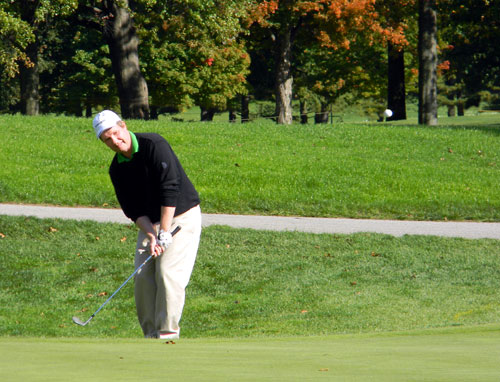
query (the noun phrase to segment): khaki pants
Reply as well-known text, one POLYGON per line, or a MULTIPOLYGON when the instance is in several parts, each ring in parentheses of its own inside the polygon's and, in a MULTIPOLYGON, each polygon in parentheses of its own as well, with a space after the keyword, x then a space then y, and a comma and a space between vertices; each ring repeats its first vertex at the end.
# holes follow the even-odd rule
MULTIPOLYGON (((135 276, 135 297, 138 319, 145 337, 158 337, 160 332, 180 332, 179 322, 181 318, 185 300, 185 290, 189 282, 196 258, 201 232, 201 208, 197 206, 173 219, 172 229, 179 225, 181 229, 173 238, 173 242, 163 254, 155 259, 150 260, 135 276)), ((136 269, 150 254, 148 249, 149 241, 143 232, 139 231, 136 250, 135 263, 136 269)))

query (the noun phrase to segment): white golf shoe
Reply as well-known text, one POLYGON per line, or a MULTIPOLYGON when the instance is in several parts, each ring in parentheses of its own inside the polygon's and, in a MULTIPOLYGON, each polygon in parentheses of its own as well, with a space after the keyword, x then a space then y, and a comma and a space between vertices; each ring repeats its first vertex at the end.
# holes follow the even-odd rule
POLYGON ((179 332, 172 332, 160 331, 158 335, 158 338, 162 340, 168 340, 168 341, 172 340, 179 339, 179 332))

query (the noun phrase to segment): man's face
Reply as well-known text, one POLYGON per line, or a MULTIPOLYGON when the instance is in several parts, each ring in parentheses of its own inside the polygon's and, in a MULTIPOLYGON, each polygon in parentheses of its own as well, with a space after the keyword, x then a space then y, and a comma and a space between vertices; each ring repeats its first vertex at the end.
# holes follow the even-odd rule
POLYGON ((130 134, 127 129, 123 122, 119 122, 119 124, 105 131, 101 134, 100 138, 109 148, 115 152, 125 155, 131 151, 132 145, 130 134))

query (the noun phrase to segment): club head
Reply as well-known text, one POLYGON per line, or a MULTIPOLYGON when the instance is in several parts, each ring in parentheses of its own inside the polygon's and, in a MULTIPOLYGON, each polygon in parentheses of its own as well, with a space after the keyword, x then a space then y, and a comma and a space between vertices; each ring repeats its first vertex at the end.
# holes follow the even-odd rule
POLYGON ((72 319, 74 323, 81 326, 85 326, 88 322, 89 321, 85 322, 81 321, 78 317, 75 316, 74 315, 72 319))

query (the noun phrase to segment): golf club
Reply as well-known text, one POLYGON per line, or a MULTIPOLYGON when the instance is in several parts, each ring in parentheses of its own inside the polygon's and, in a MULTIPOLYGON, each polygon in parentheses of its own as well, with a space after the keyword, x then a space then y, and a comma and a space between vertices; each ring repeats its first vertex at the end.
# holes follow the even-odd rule
MULTIPOLYGON (((132 277, 154 256, 150 255, 140 266, 135 269, 135 270, 125 281, 103 304, 84 322, 82 320, 75 316, 74 315, 72 319, 74 323, 78 325, 83 326, 87 325, 105 305, 121 290, 123 286, 125 286, 132 277)), ((179 226, 177 226, 171 233, 172 237, 173 236, 182 228, 179 226)))

